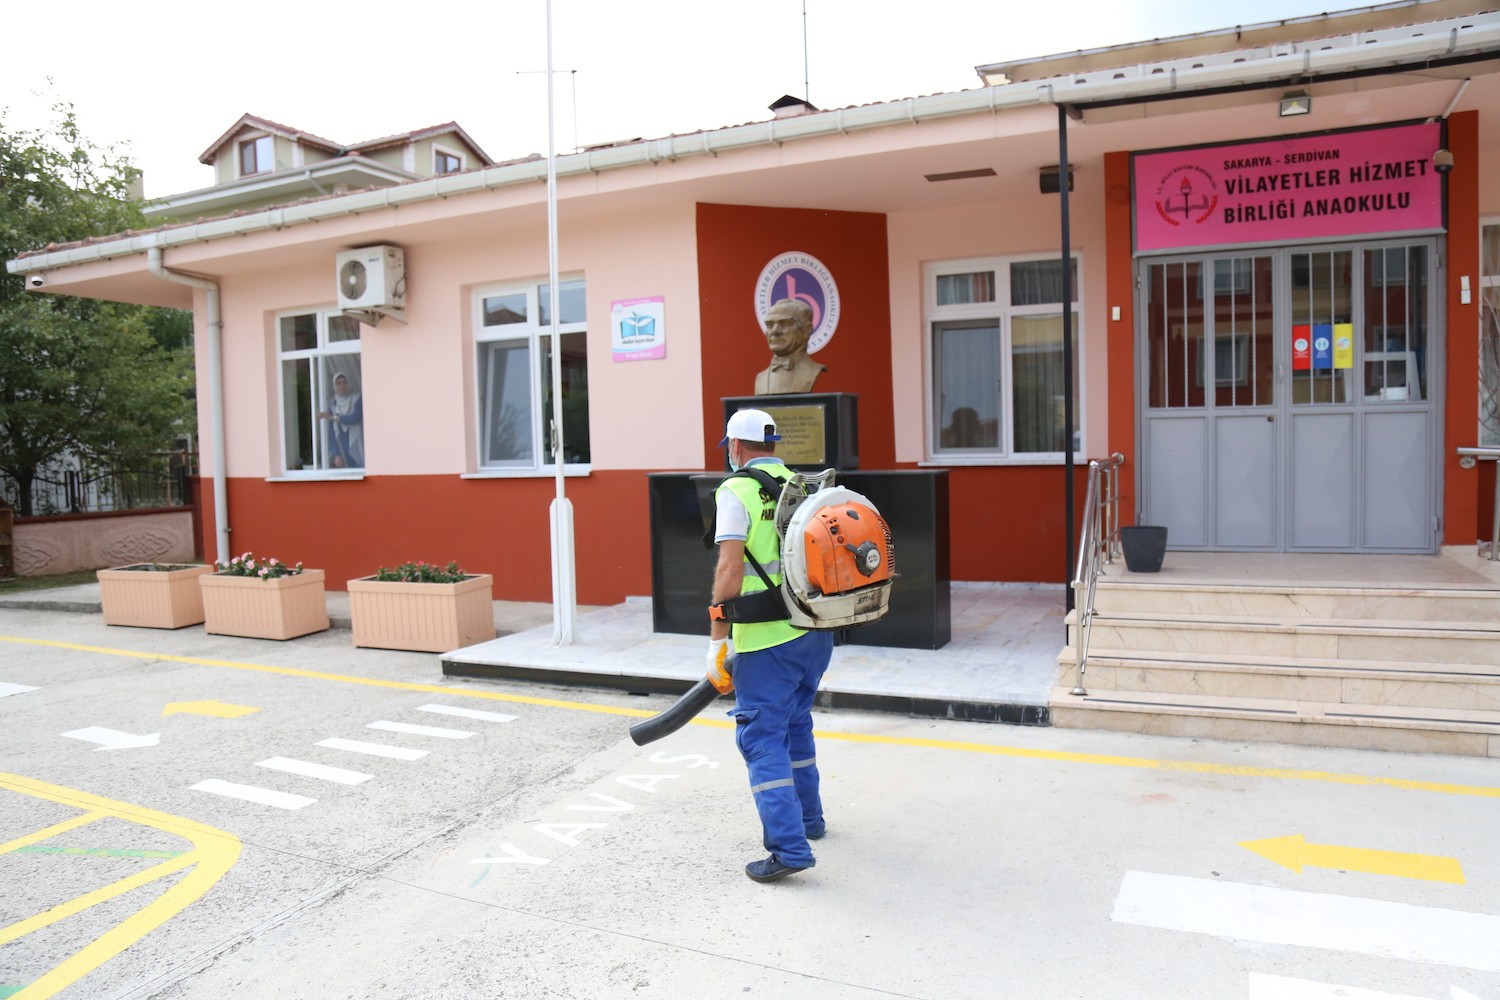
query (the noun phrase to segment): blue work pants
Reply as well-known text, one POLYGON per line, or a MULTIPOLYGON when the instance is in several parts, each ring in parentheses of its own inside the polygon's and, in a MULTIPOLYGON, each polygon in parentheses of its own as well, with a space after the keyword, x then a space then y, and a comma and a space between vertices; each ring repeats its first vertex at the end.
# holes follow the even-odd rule
POLYGON ((729 714, 736 720, 736 743, 748 767, 751 790, 763 829, 763 844, 786 865, 811 868, 815 863, 805 831, 822 828, 823 822, 811 711, 819 683, 831 659, 833 637, 830 631, 810 631, 787 642, 767 649, 737 653, 734 675, 736 706, 729 714))

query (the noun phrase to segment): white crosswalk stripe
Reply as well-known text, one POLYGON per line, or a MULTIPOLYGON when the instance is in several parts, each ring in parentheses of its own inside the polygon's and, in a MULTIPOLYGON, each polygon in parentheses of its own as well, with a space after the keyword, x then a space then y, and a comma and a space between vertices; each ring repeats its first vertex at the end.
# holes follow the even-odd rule
POLYGON ((0 682, 0 697, 28 692, 38 690, 39 688, 31 686, 5 682, 0 682))
POLYGON ((1117 922, 1271 944, 1317 948, 1489 971, 1500 971, 1500 916, 1372 899, 1329 895, 1264 886, 1210 881, 1196 878, 1129 871, 1124 877, 1111 919, 1117 922))
POLYGON ((429 754, 429 750, 400 747, 339 738, 329 738, 317 743, 316 746, 374 756, 410 761, 419 759, 429 754))
POLYGON ((257 762, 258 766, 293 774, 349 785, 359 784, 372 778, 370 774, 284 757, 275 757, 257 762))
POLYGON ((316 799, 250 785, 237 784, 219 779, 208 779, 190 787, 191 789, 288 810, 299 809, 316 802, 316 799))
POLYGON ((417 710, 426 712, 470 719, 505 723, 517 720, 518 716, 476 709, 436 704, 419 705, 417 710))
POLYGON ((474 732, 441 727, 435 727, 381 720, 367 724, 366 728, 409 735, 425 736, 448 739, 465 739, 475 736, 474 732))

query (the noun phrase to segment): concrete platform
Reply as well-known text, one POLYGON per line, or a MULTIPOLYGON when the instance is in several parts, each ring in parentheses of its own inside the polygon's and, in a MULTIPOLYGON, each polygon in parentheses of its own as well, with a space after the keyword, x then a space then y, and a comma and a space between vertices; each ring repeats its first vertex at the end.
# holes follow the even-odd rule
MULTIPOLYGON (((819 705, 960 719, 1028 724, 1048 723, 1047 697, 1056 681, 1058 653, 1066 644, 1062 585, 955 583, 952 590, 953 640, 940 651, 839 645, 819 693, 819 705)), ((651 632, 651 599, 637 598, 581 616, 573 646, 551 646, 551 624, 443 655, 443 672, 450 676, 544 680, 552 683, 598 685, 644 693, 681 693, 702 677, 705 637, 651 632)))

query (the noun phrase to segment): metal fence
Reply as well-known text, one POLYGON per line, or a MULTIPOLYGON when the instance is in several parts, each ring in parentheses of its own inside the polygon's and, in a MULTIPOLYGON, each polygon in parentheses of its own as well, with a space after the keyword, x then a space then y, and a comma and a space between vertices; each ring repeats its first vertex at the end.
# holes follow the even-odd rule
POLYGON ((22 498, 18 481, 0 472, 0 502, 15 509, 18 516, 33 516, 118 511, 191 505, 187 479, 196 473, 196 454, 188 451, 161 453, 145 468, 131 470, 103 469, 86 467, 42 469, 32 483, 29 497, 22 498))

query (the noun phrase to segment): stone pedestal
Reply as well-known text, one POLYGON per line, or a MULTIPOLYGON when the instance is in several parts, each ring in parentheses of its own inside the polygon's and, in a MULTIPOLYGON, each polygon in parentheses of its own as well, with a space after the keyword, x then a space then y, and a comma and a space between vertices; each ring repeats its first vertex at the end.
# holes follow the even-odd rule
MULTIPOLYGON (((840 641, 851 644, 937 650, 951 639, 948 475, 946 470, 901 471, 840 473, 837 482, 870 498, 892 529, 898 578, 893 586, 889 612, 880 621, 841 630, 840 641)), ((649 474, 651 532, 653 631, 708 635, 707 615, 716 551, 703 545, 704 532, 711 528, 712 490, 723 478, 717 474, 687 473, 649 474)))

